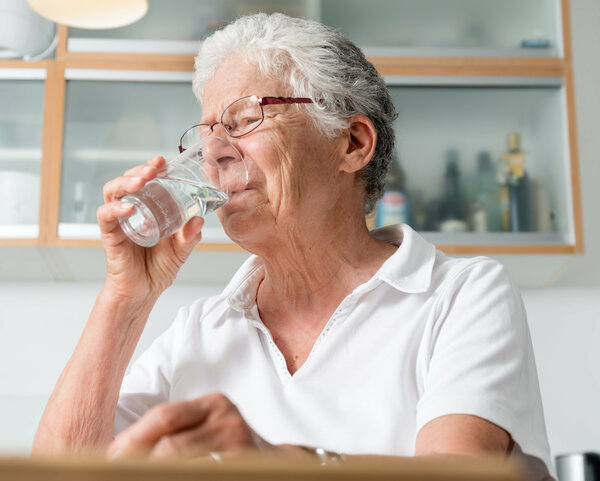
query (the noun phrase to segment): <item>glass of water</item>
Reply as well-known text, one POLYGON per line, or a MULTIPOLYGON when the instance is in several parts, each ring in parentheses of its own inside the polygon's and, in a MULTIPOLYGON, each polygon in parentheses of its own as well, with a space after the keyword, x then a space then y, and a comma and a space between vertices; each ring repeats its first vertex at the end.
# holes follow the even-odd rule
POLYGON ((204 216, 225 204, 232 193, 244 190, 248 182, 248 172, 242 156, 236 148, 225 139, 210 136, 202 139, 168 162, 165 170, 139 190, 123 197, 120 201, 134 204, 134 210, 130 215, 119 219, 121 227, 128 237, 137 244, 144 247, 151 247, 160 240, 175 233, 193 216, 204 216))

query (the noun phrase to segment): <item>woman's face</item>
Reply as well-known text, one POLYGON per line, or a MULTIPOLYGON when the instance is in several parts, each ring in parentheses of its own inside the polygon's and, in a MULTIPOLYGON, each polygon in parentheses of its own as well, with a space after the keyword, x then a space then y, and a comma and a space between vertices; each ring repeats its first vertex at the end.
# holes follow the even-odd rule
MULTIPOLYGON (((228 137, 221 125, 215 126, 214 134, 227 139, 242 153, 249 172, 249 182, 246 190, 231 195, 230 201, 221 208, 219 215, 226 231, 232 239, 246 246, 281 233, 292 233, 301 235, 304 230, 315 224, 315 216, 323 216, 334 209, 338 189, 339 155, 342 144, 338 139, 328 139, 316 130, 303 108, 293 105, 264 105, 264 121, 254 132, 237 139, 228 137)), ((287 96, 291 94, 275 79, 261 78, 260 73, 255 67, 246 64, 243 60, 233 57, 224 61, 204 90, 202 122, 210 124, 218 122, 224 109, 235 100, 248 95, 267 96, 287 96)))

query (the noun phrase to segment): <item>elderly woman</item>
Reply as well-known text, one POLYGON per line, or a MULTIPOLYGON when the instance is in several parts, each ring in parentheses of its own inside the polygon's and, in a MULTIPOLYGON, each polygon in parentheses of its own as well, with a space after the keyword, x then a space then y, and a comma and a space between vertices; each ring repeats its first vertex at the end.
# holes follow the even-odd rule
POLYGON ((65 449, 107 448, 109 457, 143 453, 149 456, 199 457, 249 448, 319 456, 326 461, 357 455, 508 454, 526 459, 533 480, 547 477, 548 449, 535 367, 522 302, 501 265, 487 259, 455 259, 447 257, 405 225, 369 233, 364 220, 381 195, 393 148, 395 110, 383 80, 357 47, 336 31, 312 21, 260 14, 239 19, 205 41, 197 58, 193 90, 203 106, 201 124, 191 132, 228 138, 248 162, 249 184, 220 209, 219 216, 229 237, 253 254, 219 296, 199 300, 179 313, 173 325, 124 374, 154 303, 171 282, 201 236, 202 218, 193 218, 182 230, 148 250, 132 244, 119 227, 118 218, 128 215, 133 207, 118 200, 155 177, 165 161, 159 157, 106 184, 98 218, 107 257, 107 278, 80 340, 49 401, 35 439, 34 452, 58 452, 65 449), (237 123, 238 114, 251 111, 254 122, 237 123))

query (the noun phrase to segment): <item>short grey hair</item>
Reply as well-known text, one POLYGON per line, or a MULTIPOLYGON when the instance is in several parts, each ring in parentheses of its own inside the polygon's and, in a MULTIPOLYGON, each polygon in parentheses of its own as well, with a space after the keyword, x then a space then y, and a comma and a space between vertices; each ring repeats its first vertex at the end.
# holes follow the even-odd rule
POLYGON ((290 86, 293 97, 310 97, 316 103, 306 106, 316 126, 329 137, 333 138, 349 126, 348 119, 357 114, 365 115, 372 121, 377 132, 377 141, 373 157, 361 171, 361 179, 365 187, 364 209, 366 214, 371 212, 384 191, 385 179, 393 154, 395 138, 393 123, 398 115, 383 79, 357 46, 338 31, 315 21, 291 17, 278 13, 269 15, 261 13, 242 17, 218 31, 204 41, 195 60, 195 73, 193 81, 193 92, 200 102, 204 87, 216 71, 221 62, 230 55, 242 53, 248 62, 254 62, 265 76, 281 79, 290 86))

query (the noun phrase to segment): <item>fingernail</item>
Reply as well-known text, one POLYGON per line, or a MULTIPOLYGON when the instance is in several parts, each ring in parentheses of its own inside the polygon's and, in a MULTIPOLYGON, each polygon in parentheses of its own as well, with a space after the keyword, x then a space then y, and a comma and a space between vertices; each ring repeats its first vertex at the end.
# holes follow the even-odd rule
POLYGON ((130 202, 122 201, 119 207, 121 209, 119 210, 125 211, 130 210, 133 206, 134 205, 130 202))
POLYGON ((138 176, 132 176, 130 179, 130 184, 138 184, 142 179, 142 177, 138 176))
POLYGON ((142 171, 144 174, 148 174, 153 173, 156 169, 155 167, 149 166, 145 166, 142 170, 142 171))

